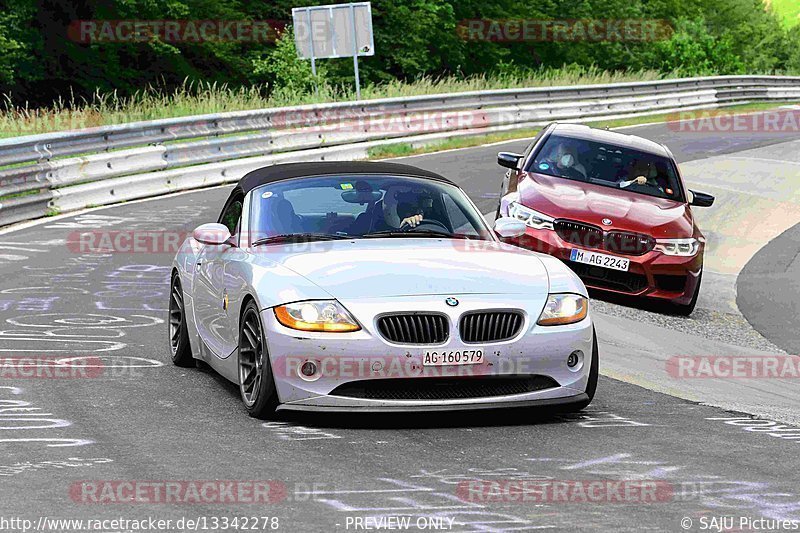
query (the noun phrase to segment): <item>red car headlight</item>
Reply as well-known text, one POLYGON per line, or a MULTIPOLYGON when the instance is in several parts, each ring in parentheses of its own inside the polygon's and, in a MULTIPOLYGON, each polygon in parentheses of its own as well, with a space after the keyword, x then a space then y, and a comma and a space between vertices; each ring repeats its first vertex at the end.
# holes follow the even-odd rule
POLYGON ((552 230, 554 229, 553 225, 554 219, 544 214, 524 206, 516 202, 512 202, 507 209, 510 217, 523 221, 529 227, 536 229, 547 229, 552 230))
POLYGON ((666 255, 686 257, 692 257, 698 253, 700 245, 700 240, 693 238, 686 239, 657 239, 655 249, 666 255))

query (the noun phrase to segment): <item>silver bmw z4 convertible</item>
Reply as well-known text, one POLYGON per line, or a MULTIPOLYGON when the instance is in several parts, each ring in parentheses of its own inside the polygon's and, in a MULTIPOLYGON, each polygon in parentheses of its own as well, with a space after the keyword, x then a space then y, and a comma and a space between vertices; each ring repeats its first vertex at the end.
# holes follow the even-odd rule
POLYGON ((562 410, 579 410, 591 403, 598 381, 597 344, 586 289, 578 277, 558 259, 501 242, 525 232, 525 222, 501 217, 491 228, 465 193, 451 181, 435 173, 400 164, 369 162, 317 162, 276 165, 249 172, 235 185, 216 222, 199 226, 181 246, 173 263, 169 308, 169 337, 173 363, 185 366, 203 362, 237 385, 249 415, 265 419, 277 409, 328 411, 408 411, 468 409, 519 406, 552 406, 562 410))

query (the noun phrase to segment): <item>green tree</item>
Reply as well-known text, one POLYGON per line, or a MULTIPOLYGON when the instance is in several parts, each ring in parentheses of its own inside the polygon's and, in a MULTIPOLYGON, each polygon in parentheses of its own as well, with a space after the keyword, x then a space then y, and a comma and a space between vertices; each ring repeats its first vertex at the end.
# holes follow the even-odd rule
MULTIPOLYGON (((765 9, 762 0, 502 0, 372 0, 376 56, 359 60, 362 85, 421 77, 492 75, 522 76, 531 71, 572 65, 575 69, 596 68, 617 71, 646 68, 695 74, 724 74, 770 72, 800 72, 800 35, 797 29, 787 30, 773 14, 765 9), (459 30, 465 20, 476 19, 667 19, 676 30, 670 38, 659 42, 504 42, 464 39, 459 30)), ((187 79, 194 88, 205 82, 274 92, 274 96, 309 93, 313 86, 308 62, 296 59, 290 38, 275 43, 240 41, 164 42, 156 39, 143 42, 78 42, 70 33, 70 25, 80 20, 290 20, 296 0, 58 0, 0 0, 0 92, 12 94, 14 101, 45 105, 68 94, 83 98, 97 91, 123 96, 152 87, 167 90, 183 86, 187 79)), ((322 87, 352 89, 353 63, 348 58, 319 61, 320 70, 325 71, 322 87)), ((342 0, 307 0, 306 5, 336 3, 342 0)))

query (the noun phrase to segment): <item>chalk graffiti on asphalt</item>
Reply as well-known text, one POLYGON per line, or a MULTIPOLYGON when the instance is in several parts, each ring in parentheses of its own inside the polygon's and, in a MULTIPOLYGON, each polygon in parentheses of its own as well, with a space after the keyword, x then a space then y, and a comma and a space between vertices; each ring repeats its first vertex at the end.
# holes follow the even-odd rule
POLYGON ((669 480, 675 487, 675 499, 681 501, 694 501, 702 506, 739 512, 751 511, 757 512, 766 518, 778 520, 800 520, 800 496, 794 493, 780 490, 771 483, 733 479, 714 474, 704 474, 697 466, 677 465, 658 460, 638 459, 628 453, 619 453, 611 455, 579 460, 572 458, 535 457, 525 459, 551 471, 567 471, 571 473, 589 474, 605 479, 636 480, 669 480))
POLYGON ((33 472, 43 470, 79 468, 89 467, 114 462, 109 458, 81 458, 71 457, 63 460, 51 460, 36 462, 25 461, 7 465, 0 465, 0 477, 10 477, 15 476, 29 472, 33 472))
POLYGON ((0 440, 0 444, 19 444, 27 447, 31 443, 42 443, 50 447, 64 447, 81 446, 92 444, 92 439, 51 437, 46 430, 52 430, 70 427, 72 423, 68 420, 57 418, 51 413, 43 412, 42 408, 36 407, 30 402, 19 398, 23 393, 23 389, 13 386, 0 386, 0 440), (41 436, 44 429, 47 436, 41 436))

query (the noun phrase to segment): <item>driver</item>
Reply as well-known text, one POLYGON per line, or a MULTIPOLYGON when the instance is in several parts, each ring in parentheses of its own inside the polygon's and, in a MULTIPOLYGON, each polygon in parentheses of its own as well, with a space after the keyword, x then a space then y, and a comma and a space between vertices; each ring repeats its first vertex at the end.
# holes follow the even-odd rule
POLYGON ((559 171, 564 172, 575 171, 585 179, 587 175, 586 169, 579 161, 577 157, 577 152, 574 146, 565 142, 561 142, 552 150, 549 158, 559 171))
POLYGON ((620 188, 625 188, 633 184, 652 187, 657 189, 662 192, 665 192, 665 189, 657 178, 658 174, 657 170, 651 167, 650 163, 642 159, 636 159, 632 164, 628 174, 628 180, 619 182, 620 188))
POLYGON ((385 224, 389 228, 394 229, 398 229, 406 226, 415 227, 421 223, 424 218, 424 210, 420 193, 412 191, 409 187, 394 186, 387 189, 382 201, 382 210, 385 224))
MULTIPOLYGON (((365 212, 358 215, 349 230, 349 234, 362 235, 368 232, 390 231, 408 227, 413 228, 419 225, 424 219, 426 208, 432 208, 432 201, 419 191, 414 192, 410 186, 393 185, 388 187, 381 199, 376 201, 369 206, 365 212)), ((357 190, 371 190, 366 183, 360 183, 355 186, 357 190)))

